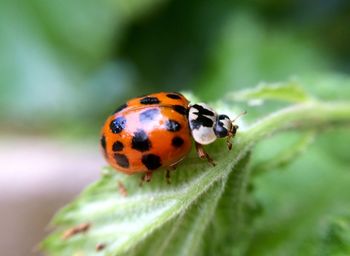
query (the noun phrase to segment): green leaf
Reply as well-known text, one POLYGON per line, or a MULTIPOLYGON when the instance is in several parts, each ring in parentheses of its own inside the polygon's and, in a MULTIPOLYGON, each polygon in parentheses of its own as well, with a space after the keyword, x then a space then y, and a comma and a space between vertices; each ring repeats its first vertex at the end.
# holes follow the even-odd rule
POLYGON ((98 253, 105 255, 185 255, 207 254, 203 249, 202 238, 206 238, 208 253, 225 245, 227 254, 238 254, 249 244, 244 235, 248 221, 246 207, 249 202, 246 191, 249 177, 248 156, 254 145, 263 139, 275 133, 290 129, 297 131, 308 129, 320 130, 329 127, 350 125, 350 102, 331 102, 325 103, 313 101, 295 105, 276 112, 268 116, 238 133, 234 141, 234 149, 228 152, 223 140, 208 147, 208 151, 218 164, 214 167, 191 154, 172 175, 172 185, 166 185, 162 172, 156 172, 151 183, 140 187, 138 177, 126 176, 107 169, 99 181, 87 189, 73 202, 58 213, 52 222, 56 229, 42 244, 43 249, 50 255, 72 255, 76 254, 93 255, 97 253, 96 247, 104 247, 98 253), (75 230, 83 224, 89 225, 89 229, 67 237, 67 230, 75 230), (118 186, 122 182, 129 193, 127 197, 120 193, 118 186), (218 233, 222 239, 210 239, 211 229, 218 233))
MULTIPOLYGON (((59 225, 60 229, 56 232, 43 243, 43 247, 53 255, 70 255, 80 252, 88 255, 96 253, 96 244, 106 244, 105 254, 112 255, 126 253, 148 236, 171 220, 176 221, 170 228, 174 234, 178 235, 176 231, 179 227, 175 226, 188 222, 194 231, 203 232, 211 217, 210 211, 202 210, 198 216, 203 220, 198 223, 188 220, 186 216, 192 217, 191 211, 196 212, 199 207, 210 207, 214 213, 215 208, 213 203, 219 199, 224 187, 227 176, 239 158, 235 158, 230 154, 226 154, 221 157, 216 154, 212 154, 218 162, 215 167, 208 167, 207 163, 191 163, 187 160, 175 173, 171 186, 166 185, 161 175, 157 175, 149 186, 138 187, 138 179, 125 178, 122 174, 118 174, 111 171, 98 182, 87 190, 73 203, 61 211, 53 221, 53 225, 59 225), (92 228, 85 234, 80 234, 69 239, 62 239, 64 231, 82 223, 89 223, 92 228), (127 187, 129 194, 126 199, 119 194, 117 187, 118 181, 122 181, 127 187)), ((192 251, 197 250, 192 239, 187 250, 192 251)), ((162 246, 167 250, 167 244, 161 241, 162 246)), ((200 238, 191 232, 193 238, 200 238)), ((184 250, 183 244, 179 249, 184 250)), ((150 252, 154 251, 151 247, 150 252)))
POLYGON ((295 103, 304 102, 308 101, 312 99, 301 86, 298 82, 294 81, 290 81, 286 83, 260 83, 256 88, 243 90, 235 93, 231 93, 226 96, 227 99, 238 101, 247 101, 253 104, 261 103, 266 100, 273 100, 290 102, 295 103))
POLYGON ((347 165, 341 165, 321 148, 321 140, 332 140, 332 136, 337 130, 320 135, 317 142, 310 147, 306 153, 284 168, 283 172, 279 171, 273 171, 267 172, 255 178, 254 183, 255 190, 254 194, 256 199, 264 209, 254 224, 249 226, 252 234, 249 240, 247 255, 321 255, 317 253, 322 249, 324 235, 328 225, 328 220, 349 210, 350 195, 349 190, 350 178, 347 165))
POLYGON ((314 142, 316 135, 315 131, 308 131, 303 134, 298 139, 294 144, 287 146, 284 150, 279 150, 278 154, 274 156, 267 160, 265 160, 255 163, 252 171, 254 175, 261 174, 267 171, 282 168, 289 164, 295 160, 306 151, 309 146, 314 142))
POLYGON ((132 251, 131 255, 196 255, 199 251, 203 234, 214 213, 217 202, 223 191, 225 183, 221 181, 207 192, 205 196, 201 196, 184 214, 182 214, 173 221, 168 223, 158 230, 139 245, 132 251), (187 231, 191 229, 191 233, 187 231))
POLYGON ((219 250, 222 255, 230 255, 231 251, 239 252, 242 248, 240 248, 239 244, 246 235, 245 223, 249 221, 245 209, 247 202, 247 187, 250 173, 249 162, 251 153, 248 153, 239 163, 236 167, 235 171, 231 172, 226 183, 226 188, 221 197, 214 216, 210 226, 209 226, 204 238, 205 240, 205 245, 202 249, 204 255, 215 255, 219 250))

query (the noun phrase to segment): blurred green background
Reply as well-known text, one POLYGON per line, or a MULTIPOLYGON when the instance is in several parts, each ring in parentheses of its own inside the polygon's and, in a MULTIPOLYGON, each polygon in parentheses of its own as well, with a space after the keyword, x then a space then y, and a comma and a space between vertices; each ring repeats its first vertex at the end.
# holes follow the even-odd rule
POLYGON ((127 98, 154 91, 191 91, 203 100, 212 101, 220 99, 226 92, 254 86, 262 81, 282 81, 290 79, 303 80, 307 90, 329 98, 349 98, 350 90, 347 76, 350 71, 350 2, 346 0, 315 0, 307 1, 295 0, 210 1, 158 0, 47 1, 41 0, 20 1, 0 0, 0 140, 1 191, 2 224, 17 223, 12 234, 0 233, 1 248, 5 248, 5 255, 26 255, 43 235, 43 228, 57 208, 72 198, 86 184, 97 178, 101 166, 105 164, 100 156, 97 145, 99 131, 107 115, 127 98), (336 89, 327 83, 329 77, 336 77, 340 87, 348 93, 336 93, 336 89))
POLYGON ((84 1, 32 1, 2 1, 0 7, 0 86, 0 111, 2 123, 1 129, 5 131, 50 133, 54 132, 71 133, 74 126, 75 136, 85 132, 96 134, 107 113, 126 98, 145 93, 162 90, 190 90, 204 99, 218 99, 227 91, 252 86, 261 81, 285 80, 292 76, 309 76, 317 72, 331 71, 350 72, 350 4, 347 0, 325 1, 226 1, 220 0, 213 2, 206 1, 124 0, 84 1))

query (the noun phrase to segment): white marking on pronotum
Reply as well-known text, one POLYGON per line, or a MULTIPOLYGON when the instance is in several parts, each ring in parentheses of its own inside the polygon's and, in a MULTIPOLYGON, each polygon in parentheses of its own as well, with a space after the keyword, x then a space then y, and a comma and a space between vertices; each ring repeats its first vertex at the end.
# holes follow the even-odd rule
POLYGON ((189 115, 188 117, 192 135, 195 141, 200 144, 206 145, 214 142, 217 138, 214 132, 213 128, 216 122, 217 117, 217 113, 210 107, 203 103, 199 103, 190 107, 189 111, 189 115))

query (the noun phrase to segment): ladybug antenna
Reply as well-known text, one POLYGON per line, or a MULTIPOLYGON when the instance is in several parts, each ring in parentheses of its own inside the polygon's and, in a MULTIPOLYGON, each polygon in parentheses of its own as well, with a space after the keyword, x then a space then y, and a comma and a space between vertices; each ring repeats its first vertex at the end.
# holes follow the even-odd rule
POLYGON ((242 116, 247 114, 247 111, 243 111, 240 113, 232 120, 230 121, 233 123, 242 116))

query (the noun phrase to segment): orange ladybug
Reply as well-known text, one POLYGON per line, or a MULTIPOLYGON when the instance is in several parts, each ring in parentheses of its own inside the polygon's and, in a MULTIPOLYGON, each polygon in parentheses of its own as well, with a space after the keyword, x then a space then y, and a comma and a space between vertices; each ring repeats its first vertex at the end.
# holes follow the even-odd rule
POLYGON ((106 159, 110 165, 117 170, 127 174, 141 173, 145 173, 142 179, 144 181, 150 181, 152 176, 152 172, 162 167, 167 168, 167 180, 169 177, 169 170, 174 168, 180 161, 184 159, 191 149, 193 139, 195 143, 198 154, 200 158, 206 158, 211 164, 215 165, 213 161, 204 150, 202 145, 210 144, 218 138, 226 137, 228 148, 231 149, 232 145, 230 140, 235 135, 238 128, 228 116, 224 115, 218 115, 215 111, 205 104, 201 103, 190 105, 188 100, 182 94, 175 92, 161 92, 131 99, 119 107, 115 111, 106 121, 103 128, 100 142, 106 159))

